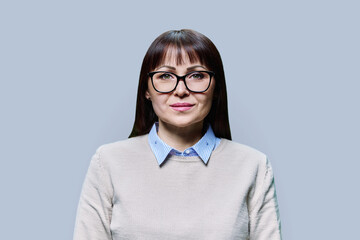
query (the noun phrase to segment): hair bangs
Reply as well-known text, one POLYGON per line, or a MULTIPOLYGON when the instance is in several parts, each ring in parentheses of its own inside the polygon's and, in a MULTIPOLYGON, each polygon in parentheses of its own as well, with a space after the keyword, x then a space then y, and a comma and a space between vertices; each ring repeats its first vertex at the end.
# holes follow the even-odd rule
POLYGON ((166 59, 174 58, 176 61, 176 65, 180 65, 184 64, 185 60, 185 59, 190 61, 190 63, 194 63, 198 61, 202 64, 204 64, 203 59, 200 55, 201 54, 197 53, 193 46, 187 44, 185 45, 180 42, 173 43, 169 42, 167 45, 163 46, 157 48, 157 52, 154 56, 152 63, 152 70, 156 69, 156 68, 165 63, 166 59))

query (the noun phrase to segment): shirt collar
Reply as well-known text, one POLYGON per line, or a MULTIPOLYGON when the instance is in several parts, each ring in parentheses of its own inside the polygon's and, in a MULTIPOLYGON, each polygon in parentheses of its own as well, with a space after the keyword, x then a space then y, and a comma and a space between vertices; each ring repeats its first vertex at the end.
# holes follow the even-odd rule
MULTIPOLYGON (((216 146, 216 137, 210 125, 204 135, 196 144, 189 148, 184 151, 185 153, 189 149, 193 149, 206 165, 208 161, 212 152, 216 146)), ((163 163, 172 150, 178 151, 177 150, 168 145, 160 139, 157 133, 158 123, 154 123, 154 124, 148 135, 148 141, 153 152, 159 165, 163 163)))

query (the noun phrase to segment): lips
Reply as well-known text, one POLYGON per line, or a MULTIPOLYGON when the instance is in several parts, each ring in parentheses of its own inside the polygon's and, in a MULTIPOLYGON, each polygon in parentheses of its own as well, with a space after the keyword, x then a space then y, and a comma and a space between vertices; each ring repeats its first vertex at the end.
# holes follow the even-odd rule
POLYGON ((176 111, 186 111, 190 109, 195 105, 193 104, 188 103, 184 102, 186 103, 182 103, 178 102, 180 103, 175 103, 170 105, 171 108, 176 111))

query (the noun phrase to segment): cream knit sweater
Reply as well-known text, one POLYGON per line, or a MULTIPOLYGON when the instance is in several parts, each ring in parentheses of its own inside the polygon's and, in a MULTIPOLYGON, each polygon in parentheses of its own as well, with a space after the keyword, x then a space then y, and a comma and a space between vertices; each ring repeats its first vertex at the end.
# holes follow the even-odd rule
POLYGON ((83 187, 79 203, 74 235, 74 240, 140 239, 153 240, 177 240, 181 239, 206 240, 221 240, 244 239, 274 240, 281 239, 279 214, 272 169, 265 155, 249 147, 228 140, 222 139, 219 145, 213 152, 206 166, 199 157, 192 157, 170 156, 160 168, 147 141, 149 136, 145 135, 101 146, 92 158, 83 187))

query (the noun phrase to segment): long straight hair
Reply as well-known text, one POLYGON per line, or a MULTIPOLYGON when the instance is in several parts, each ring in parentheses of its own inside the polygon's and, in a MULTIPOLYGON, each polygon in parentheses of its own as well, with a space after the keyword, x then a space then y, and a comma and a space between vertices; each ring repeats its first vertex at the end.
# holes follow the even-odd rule
POLYGON ((144 57, 140 73, 137 97, 135 120, 132 131, 129 138, 142 135, 149 133, 152 126, 158 119, 153 109, 151 101, 146 99, 145 94, 148 87, 148 73, 152 71, 162 64, 169 49, 175 50, 176 54, 176 60, 177 64, 183 63, 183 51, 188 56, 191 63, 198 61, 206 66, 211 71, 215 72, 215 86, 212 104, 209 114, 204 118, 204 127, 210 124, 213 129, 215 136, 231 140, 231 134, 228 116, 227 97, 225 78, 222 61, 219 52, 211 40, 202 34, 193 30, 186 29, 174 30, 168 31, 162 34, 153 41, 144 57))

